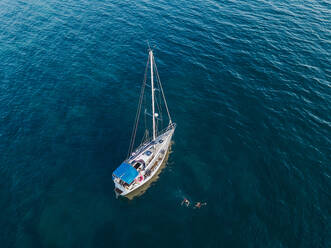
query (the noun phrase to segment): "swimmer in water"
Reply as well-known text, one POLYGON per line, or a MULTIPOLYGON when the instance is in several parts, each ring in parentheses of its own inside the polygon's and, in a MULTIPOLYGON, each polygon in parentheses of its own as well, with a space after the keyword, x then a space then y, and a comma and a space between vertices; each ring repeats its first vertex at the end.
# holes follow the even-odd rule
POLYGON ((185 204, 187 208, 190 204, 190 201, 186 198, 185 197, 181 203, 181 205, 185 204))
POLYGON ((195 208, 199 208, 200 210, 201 206, 207 205, 206 201, 205 203, 197 202, 194 207, 195 208))

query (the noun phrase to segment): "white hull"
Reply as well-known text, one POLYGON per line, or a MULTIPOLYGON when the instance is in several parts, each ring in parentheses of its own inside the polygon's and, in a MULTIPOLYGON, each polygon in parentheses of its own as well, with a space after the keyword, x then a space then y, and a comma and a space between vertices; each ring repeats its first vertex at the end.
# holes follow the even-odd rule
POLYGON ((154 141, 156 143, 150 142, 152 143, 146 145, 132 153, 132 155, 126 162, 132 164, 133 166, 135 162, 140 161, 148 162, 143 170, 140 170, 139 175, 133 183, 129 185, 125 185, 118 180, 114 179, 115 187, 115 191, 116 195, 126 196, 127 195, 138 189, 153 178, 153 176, 157 173, 161 166, 167 154, 170 147, 171 141, 175 129, 175 125, 174 127, 162 134, 157 137, 154 141), (153 157, 149 162, 146 153, 148 150, 153 152, 148 156, 153 157), (162 143, 159 141, 162 140, 162 143))

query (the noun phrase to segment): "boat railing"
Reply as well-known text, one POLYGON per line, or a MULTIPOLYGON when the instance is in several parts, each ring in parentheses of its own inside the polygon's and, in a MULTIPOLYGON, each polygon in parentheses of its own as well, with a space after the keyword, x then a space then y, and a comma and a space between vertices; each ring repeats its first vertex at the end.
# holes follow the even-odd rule
MULTIPOLYGON (((132 153, 129 159, 134 159, 138 155, 145 149, 154 142, 152 137, 151 137, 144 142, 135 149, 136 152, 132 153)), ((158 132, 157 135, 159 136, 176 127, 176 123, 170 123, 167 127, 158 132)))

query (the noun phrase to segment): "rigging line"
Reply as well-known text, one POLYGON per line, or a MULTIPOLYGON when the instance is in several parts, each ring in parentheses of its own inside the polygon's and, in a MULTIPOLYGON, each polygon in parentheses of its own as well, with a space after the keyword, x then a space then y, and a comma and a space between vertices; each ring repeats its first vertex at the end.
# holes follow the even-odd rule
MULTIPOLYGON (((144 93, 145 86, 146 82, 146 76, 145 74, 143 84, 141 90, 138 106, 136 115, 135 122, 133 129, 132 136, 131 135, 130 145, 128 153, 128 157, 132 152, 135 140, 136 134, 137 129, 139 121, 141 109, 142 101, 144 93)), ((145 70, 146 72, 148 71, 146 70, 145 70)))
POLYGON ((165 105, 169 119, 169 123, 171 124, 172 122, 171 118, 167 104, 164 93, 163 89, 159 75, 155 61, 154 63, 155 71, 157 76, 157 80, 158 79, 161 91, 165 105))
POLYGON ((148 39, 147 41, 148 49, 149 52, 151 49, 150 44, 148 39))
POLYGON ((161 129, 163 126, 162 127, 163 122, 162 119, 163 121, 162 114, 162 105, 161 98, 160 94, 157 94, 156 101, 155 101, 157 106, 158 112, 158 116, 160 117, 156 120, 160 120, 161 122, 161 129))
MULTIPOLYGON (((128 153, 128 158, 129 156, 132 152, 133 147, 134 145, 136 134, 137 129, 139 121, 141 108, 141 102, 139 99, 139 102, 136 116, 135 121, 135 123, 133 129, 131 138, 130 145, 128 153)), ((142 89, 142 92, 145 90, 143 89, 142 89)), ((144 87, 145 86, 141 87, 144 88, 144 87)), ((140 93, 142 94, 144 93, 142 93, 140 93)))
POLYGON ((159 120, 157 117, 156 122, 156 136, 160 135, 159 134, 159 120))
MULTIPOLYGON (((158 93, 156 94, 155 95, 155 100, 157 111, 158 117, 156 119, 156 130, 157 132, 160 125, 159 124, 159 120, 162 119, 161 110, 162 107, 160 99, 160 93, 158 93)), ((157 86, 158 82, 157 78, 156 77, 156 79, 155 81, 157 86)), ((159 92, 159 90, 157 91, 159 92)))
POLYGON ((160 104, 159 115, 160 117, 161 129, 163 129, 163 118, 162 107, 163 109, 162 103, 161 96, 162 95, 158 94, 158 98, 160 98, 158 100, 160 104))
MULTIPOLYGON (((157 99, 159 102, 160 107, 159 108, 159 116, 161 116, 161 127, 163 130, 163 115, 162 111, 163 109, 161 95, 160 93, 158 94, 157 95, 158 99, 157 99)), ((156 80, 157 84, 160 85, 160 82, 159 84, 158 80, 156 80)))
MULTIPOLYGON (((144 96, 143 103, 144 101, 143 105, 145 109, 144 112, 144 118, 145 130, 149 131, 148 130, 147 121, 146 106, 147 106, 146 101, 146 94, 144 94, 144 96)), ((148 86, 146 83, 145 86, 148 86)), ((147 62, 148 64, 148 61, 147 62)))
MULTIPOLYGON (((144 116, 144 123, 145 131, 148 131, 147 124, 147 120, 146 109, 145 107, 144 116)), ((145 105, 144 104, 144 106, 145 106, 145 105)))
POLYGON ((147 130, 146 130, 142 138, 141 143, 141 145, 144 141, 145 143, 145 139, 147 136, 147 130))
MULTIPOLYGON (((162 106, 161 104, 161 100, 159 92, 158 94, 155 94, 155 98, 156 106, 158 110, 158 114, 160 114, 162 106)), ((157 85, 158 84, 160 83, 158 82, 157 77, 155 81, 157 85)), ((158 92, 161 90, 157 90, 158 92)), ((156 88, 155 89, 156 91, 156 88)))
POLYGON ((138 126, 141 109, 142 102, 144 94, 145 84, 146 86, 147 74, 149 60, 149 56, 146 64, 144 77, 143 84, 142 84, 140 96, 137 110, 135 119, 135 123, 133 127, 132 135, 131 137, 130 144, 127 157, 128 156, 129 157, 132 152, 136 135, 137 128, 138 126))
POLYGON ((158 111, 158 114, 160 114, 161 110, 160 112, 161 108, 161 103, 158 98, 157 95, 155 99, 155 100, 158 111))

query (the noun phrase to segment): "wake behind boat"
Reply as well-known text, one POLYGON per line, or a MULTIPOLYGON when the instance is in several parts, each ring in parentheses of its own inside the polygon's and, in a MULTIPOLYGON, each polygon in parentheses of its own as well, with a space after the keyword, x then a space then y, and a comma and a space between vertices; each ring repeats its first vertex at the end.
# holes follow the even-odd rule
POLYGON ((149 49, 149 54, 145 72, 145 75, 142 87, 135 121, 132 134, 130 146, 127 159, 114 171, 112 175, 115 186, 114 190, 116 195, 125 196, 139 188, 147 182, 157 173, 166 157, 167 154, 170 147, 172 137, 176 127, 176 124, 172 122, 165 97, 157 69, 154 59, 153 51, 149 49), (151 113, 149 115, 146 107, 144 112, 145 118, 145 132, 142 143, 133 151, 136 136, 140 117, 142 104, 145 96, 145 91, 147 76, 148 66, 150 69, 151 107, 151 113), (163 121, 162 112, 163 105, 165 107, 168 117, 168 125, 162 130, 158 132, 158 127, 162 126, 163 121), (152 116, 152 137, 149 139, 149 132, 147 126, 146 116, 152 116), (154 70, 156 75, 155 86, 154 83, 154 70), (156 93, 159 93, 159 98, 155 97, 156 93), (155 110, 155 106, 158 110, 158 114, 155 110))

